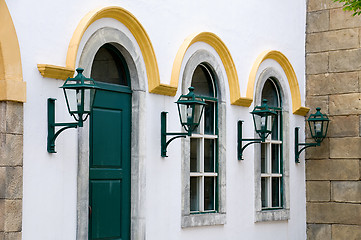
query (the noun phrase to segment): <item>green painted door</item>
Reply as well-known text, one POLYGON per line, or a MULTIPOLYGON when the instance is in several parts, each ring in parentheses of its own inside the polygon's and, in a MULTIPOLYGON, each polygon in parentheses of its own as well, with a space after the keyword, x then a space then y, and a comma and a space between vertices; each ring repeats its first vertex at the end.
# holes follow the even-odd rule
POLYGON ((130 143, 131 139, 131 92, 130 87, 104 83, 96 83, 102 88, 96 92, 92 114, 90 118, 90 141, 89 178, 89 203, 90 207, 89 228, 89 239, 93 240, 118 239, 126 240, 130 239, 130 167, 131 147, 130 143))

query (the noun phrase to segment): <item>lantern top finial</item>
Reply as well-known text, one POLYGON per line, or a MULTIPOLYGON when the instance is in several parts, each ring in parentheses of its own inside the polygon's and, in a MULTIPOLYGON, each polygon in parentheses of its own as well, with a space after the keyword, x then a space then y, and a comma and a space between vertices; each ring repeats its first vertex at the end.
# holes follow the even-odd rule
POLYGON ((321 113, 321 108, 319 107, 316 108, 316 113, 310 115, 308 119, 306 120, 309 121, 329 121, 329 119, 326 114, 321 113))
POLYGON ((84 70, 83 68, 78 68, 75 70, 79 73, 77 74, 82 74, 84 70))
POLYGON ((256 106, 251 113, 251 114, 256 115, 262 116, 277 115, 277 113, 272 109, 274 108, 270 108, 267 103, 268 101, 267 99, 263 99, 262 102, 261 106, 256 106))

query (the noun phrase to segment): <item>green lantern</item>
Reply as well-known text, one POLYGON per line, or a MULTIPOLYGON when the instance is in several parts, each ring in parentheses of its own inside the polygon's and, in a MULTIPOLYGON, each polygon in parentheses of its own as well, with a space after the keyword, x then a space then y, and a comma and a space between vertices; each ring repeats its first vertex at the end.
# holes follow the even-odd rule
POLYGON ((321 113, 321 108, 317 107, 316 109, 316 113, 312 114, 311 114, 307 120, 310 130, 312 138, 315 140, 315 143, 300 143, 298 139, 299 139, 299 129, 297 126, 295 129, 295 162, 299 164, 299 157, 301 152, 307 148, 312 147, 320 146, 321 143, 325 137, 326 137, 328 128, 329 122, 330 121, 326 114, 321 113), (299 147, 302 146, 301 150, 299 147))
POLYGON ((83 123, 91 113, 97 87, 96 86, 94 80, 90 78, 86 78, 83 74, 84 69, 80 68, 76 68, 77 74, 74 78, 68 78, 65 82, 60 88, 63 89, 68 109, 70 115, 73 116, 76 122, 66 123, 55 123, 55 98, 48 98, 48 127, 47 148, 48 153, 56 153, 55 148, 55 141, 59 134, 65 130, 71 128, 83 127, 83 123), (58 131, 54 132, 56 127, 61 127, 58 131))
POLYGON ((256 106, 252 112, 251 113, 253 117, 254 124, 256 133, 261 137, 262 141, 263 142, 268 136, 272 131, 275 117, 277 116, 277 113, 270 108, 267 103, 267 99, 264 99, 261 106, 256 106))
POLYGON ((184 138, 187 136, 191 136, 193 131, 199 126, 200 122, 206 103, 199 97, 194 94, 194 88, 189 86, 189 93, 185 95, 181 95, 176 103, 177 103, 180 122, 182 126, 186 131, 186 133, 182 132, 175 133, 171 132, 167 132, 167 112, 161 112, 161 157, 167 157, 166 152, 167 154, 167 146, 174 140, 178 138, 184 138), (171 138, 167 142, 167 136, 174 136, 171 138))
POLYGON ((189 137, 191 134, 199 125, 203 111, 204 108, 206 104, 201 98, 197 97, 194 93, 194 89, 193 87, 189 87, 189 93, 185 95, 181 95, 176 103, 177 103, 179 116, 181 124, 188 133, 189 137))
POLYGON ((322 114, 320 110, 322 109, 318 107, 317 109, 316 107, 316 113, 310 115, 306 122, 308 122, 312 138, 318 143, 321 143, 326 136, 327 134, 329 119, 326 114, 322 114))
POLYGON ((91 111, 94 99, 96 88, 95 81, 91 78, 87 78, 82 74, 85 69, 80 68, 76 68, 77 74, 74 78, 68 78, 65 82, 60 88, 64 89, 63 90, 69 112, 71 116, 73 116, 75 120, 79 122, 79 126, 82 126, 83 121, 85 121, 89 115, 91 111))

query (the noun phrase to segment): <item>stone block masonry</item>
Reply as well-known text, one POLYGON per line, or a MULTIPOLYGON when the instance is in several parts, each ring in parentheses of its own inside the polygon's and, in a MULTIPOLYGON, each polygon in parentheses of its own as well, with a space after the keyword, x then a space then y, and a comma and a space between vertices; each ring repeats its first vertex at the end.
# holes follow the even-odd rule
POLYGON ((1 101, 0 104, 0 240, 21 240, 22 222, 23 171, 23 103, 1 101))
POLYGON ((361 239, 361 145, 361 54, 361 16, 352 17, 352 13, 343 11, 341 3, 335 3, 331 0, 308 0, 307 5, 306 52, 306 104, 313 112, 315 107, 320 106, 323 112, 328 114, 331 120, 328 133, 328 138, 324 140, 321 147, 306 149, 306 157, 307 235, 308 240, 322 239, 327 240, 352 240, 361 239))
POLYGON ((361 88, 361 41, 361 16, 352 17, 350 12, 342 11, 342 5, 331 0, 307 0, 306 56, 306 105, 311 107, 311 111, 318 106, 322 107, 323 112, 328 114, 331 120, 327 138, 323 142, 321 147, 306 149, 306 184, 307 206, 307 240, 319 239, 330 240, 349 239, 361 239, 361 159, 361 88))

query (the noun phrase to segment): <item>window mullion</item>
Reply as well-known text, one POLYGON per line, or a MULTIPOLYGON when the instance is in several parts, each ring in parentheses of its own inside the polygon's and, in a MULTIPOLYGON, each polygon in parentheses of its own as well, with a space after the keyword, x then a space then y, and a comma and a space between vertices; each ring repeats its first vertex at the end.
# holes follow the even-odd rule
POLYGON ((199 174, 206 177, 217 177, 218 175, 218 173, 216 172, 205 172, 207 173, 199 174))
MULTIPOLYGON (((271 175, 272 171, 272 151, 271 142, 267 144, 268 148, 267 149, 268 153, 267 158, 267 173, 269 174, 268 178, 267 193, 268 198, 267 201, 268 201, 267 203, 268 207, 271 207, 272 205, 272 179, 271 175)), ((271 134, 269 137, 271 138, 271 134)))
POLYGON ((281 196, 281 186, 282 182, 281 179, 283 178, 279 178, 278 186, 279 190, 278 192, 279 198, 278 205, 281 206, 281 201, 282 203, 281 196))
MULTIPOLYGON (((200 180, 200 199, 199 197, 200 203, 199 202, 200 207, 200 211, 203 212, 204 210, 204 138, 200 138, 200 171, 201 175, 200 180)), ((203 131, 201 132, 203 135, 203 131)), ((203 130, 205 129, 201 129, 203 130)))
POLYGON ((269 177, 268 192, 268 207, 272 207, 272 177, 269 177))
POLYGON ((200 212, 204 212, 204 176, 201 176, 200 179, 200 183, 199 181, 200 186, 199 187, 200 191, 199 195, 200 194, 199 198, 200 202, 199 201, 200 212))

